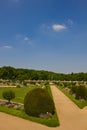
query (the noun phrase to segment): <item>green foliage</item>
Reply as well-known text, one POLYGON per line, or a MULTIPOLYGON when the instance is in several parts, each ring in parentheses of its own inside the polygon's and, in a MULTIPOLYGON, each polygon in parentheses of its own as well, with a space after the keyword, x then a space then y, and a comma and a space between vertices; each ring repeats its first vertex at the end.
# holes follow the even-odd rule
POLYGON ((76 87, 76 99, 82 99, 80 98, 87 100, 87 89, 84 85, 80 85, 76 87))
POLYGON ((0 79, 2 79, 9 80, 7 79, 14 80, 21 80, 19 81, 28 80, 56 80, 65 81, 63 80, 68 81, 87 81, 87 73, 78 73, 64 74, 51 72, 47 71, 42 71, 44 70, 40 71, 36 70, 22 69, 17 69, 9 66, 5 66, 1 68, 0 69, 0 79))
POLYGON ((68 85, 69 84, 65 82, 63 83, 64 87, 67 87, 68 85))
POLYGON ((14 97, 15 99, 15 93, 11 90, 7 91, 4 91, 2 95, 3 95, 3 99, 4 98, 10 102, 10 99, 11 101, 14 97))
POLYGON ((77 89, 76 85, 72 85, 71 88, 72 93, 76 93, 77 89))
MULTIPOLYGON (((76 99, 82 99, 87 100, 87 88, 84 82, 78 82, 76 83, 72 81, 73 82, 63 82, 63 86, 65 86, 61 88, 67 87, 70 91, 68 91, 72 94, 74 94, 76 99)), ((58 84, 57 83, 57 85, 58 85, 58 84)), ((60 84, 59 85, 60 87, 60 84)))
POLYGON ((3 79, 13 79, 11 80, 15 79, 16 75, 15 70, 15 68, 8 66, 9 67, 3 66, 5 67, 0 68, 0 78, 3 79))
POLYGON ((27 82, 23 82, 23 86, 27 86, 27 82))
POLYGON ((37 88, 33 90, 26 94, 28 95, 25 96, 24 103, 24 108, 26 113, 31 116, 36 116, 37 117, 41 114, 46 114, 48 112, 53 114, 54 112, 54 108, 55 110, 53 101, 51 97, 46 89, 37 88))
POLYGON ((3 92, 6 91, 10 91, 10 90, 14 91, 16 96, 15 97, 12 101, 16 102, 21 103, 23 104, 24 102, 24 98, 26 94, 27 93, 31 90, 37 87, 35 86, 36 87, 32 86, 34 87, 31 86, 30 87, 26 87, 16 88, 18 87, 14 88, 0 88, 0 99, 3 99, 2 95, 3 97, 3 92))
POLYGON ((20 86, 19 84, 15 87, 20 88, 21 88, 21 84, 20 86))

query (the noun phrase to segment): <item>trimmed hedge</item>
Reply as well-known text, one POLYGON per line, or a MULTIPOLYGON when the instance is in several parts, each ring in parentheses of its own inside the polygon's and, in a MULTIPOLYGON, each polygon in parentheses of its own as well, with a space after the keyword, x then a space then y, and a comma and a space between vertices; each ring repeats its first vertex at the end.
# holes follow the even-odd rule
POLYGON ((34 89, 27 93, 24 99, 24 105, 25 113, 29 115, 30 116, 36 116, 37 117, 41 114, 46 114, 47 112, 53 114, 55 109, 54 104, 54 103, 51 97, 46 89, 37 88, 35 89, 34 89))
POLYGON ((83 85, 78 85, 80 86, 76 86, 76 99, 82 99, 80 98, 87 100, 87 88, 83 85))

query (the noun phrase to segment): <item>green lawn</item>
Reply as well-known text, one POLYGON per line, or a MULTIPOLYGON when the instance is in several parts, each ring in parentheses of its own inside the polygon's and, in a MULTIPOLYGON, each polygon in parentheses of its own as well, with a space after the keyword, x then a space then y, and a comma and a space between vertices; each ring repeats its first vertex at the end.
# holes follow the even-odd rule
POLYGON ((2 95, 3 91, 7 90, 11 90, 15 92, 15 99, 14 99, 11 101, 22 103, 24 102, 24 98, 27 92, 34 88, 35 87, 26 87, 22 88, 0 88, 0 99, 3 99, 2 95))
MULTIPOLYGON (((2 106, 0 106, 0 111, 3 112, 16 116, 29 120, 39 123, 46 125, 50 127, 54 127, 59 126, 59 123, 58 118, 56 112, 55 113, 52 117, 53 118, 46 119, 38 118, 29 116, 26 114, 25 113, 25 112, 21 110, 17 110, 13 108, 9 108, 2 106)), ((7 90, 11 90, 14 91, 16 96, 15 99, 14 99, 11 101, 22 103, 24 102, 24 98, 27 92, 35 88, 36 87, 25 87, 23 88, 0 88, 0 99, 3 99, 2 95, 3 91, 7 90)), ((49 93, 51 93, 50 89, 48 88, 49 93)))

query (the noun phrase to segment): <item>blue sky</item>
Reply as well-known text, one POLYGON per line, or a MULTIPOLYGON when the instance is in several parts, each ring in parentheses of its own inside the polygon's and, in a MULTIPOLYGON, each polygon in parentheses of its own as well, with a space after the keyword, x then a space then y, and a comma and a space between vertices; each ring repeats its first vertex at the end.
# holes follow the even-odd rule
POLYGON ((5 66, 12 66, 18 68, 24 68, 53 71, 61 73, 82 72, 87 72, 87 0, 0 0, 0 67, 5 66))

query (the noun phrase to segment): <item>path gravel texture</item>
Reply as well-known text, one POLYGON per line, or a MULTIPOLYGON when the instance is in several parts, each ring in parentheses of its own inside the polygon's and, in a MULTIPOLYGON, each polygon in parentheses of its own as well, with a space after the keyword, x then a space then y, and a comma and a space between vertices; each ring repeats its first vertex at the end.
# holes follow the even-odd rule
POLYGON ((53 85, 51 85, 51 88, 55 104, 56 108, 60 123, 60 126, 55 128, 51 128, 40 124, 29 121, 16 117, 0 112, 0 130, 52 130, 50 129, 55 130, 87 130, 87 107, 83 108, 85 109, 80 109, 68 98, 59 90, 53 85))

